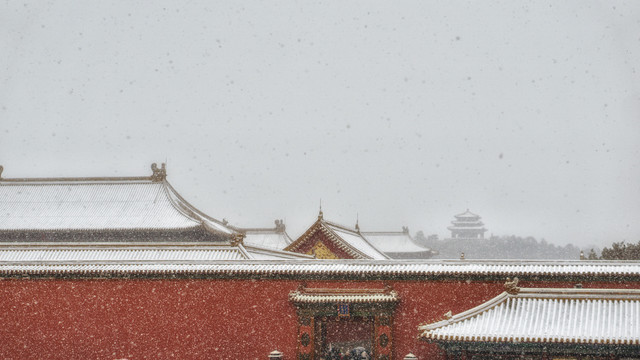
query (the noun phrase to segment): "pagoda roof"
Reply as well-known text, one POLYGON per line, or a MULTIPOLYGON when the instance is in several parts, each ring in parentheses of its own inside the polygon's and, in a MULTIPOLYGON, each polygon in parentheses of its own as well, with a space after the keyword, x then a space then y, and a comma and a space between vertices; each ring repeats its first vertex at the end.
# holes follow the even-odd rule
POLYGON ((453 216, 458 219, 463 218, 480 218, 480 216, 476 214, 469 211, 469 209, 468 209, 464 212, 453 216))
POLYGON ((476 307, 438 322, 420 326, 421 338, 428 341, 447 342, 533 343, 604 344, 640 344, 640 323, 638 319, 640 315, 640 289, 588 289, 540 288, 518 288, 511 282, 507 291, 476 307))
POLYGON ((351 229, 345 226, 324 220, 322 213, 321 211, 318 219, 305 233, 284 249, 288 251, 294 251, 304 244, 316 233, 320 231, 324 234, 341 249, 357 259, 375 259, 380 260, 389 259, 389 257, 373 245, 356 229, 351 229))
POLYGON ((479 226, 477 225, 484 225, 484 223, 483 222, 479 220, 475 221, 457 221, 455 220, 451 222, 454 225, 462 225, 462 227, 468 226, 470 225, 474 226, 473 225, 479 226))
POLYGON ((166 179, 165 167, 159 168, 153 163, 153 175, 144 177, 62 178, 36 178, 16 179, 0 178, 0 234, 13 234, 35 232, 57 232, 61 233, 92 232, 125 232, 186 231, 214 234, 221 238, 228 238, 237 232, 219 221, 206 215, 194 207, 178 194, 166 179))
POLYGON ((484 225, 478 225, 476 226, 451 226, 447 227, 447 229, 452 230, 460 230, 462 231, 466 230, 483 231, 483 232, 488 230, 482 226, 484 225))

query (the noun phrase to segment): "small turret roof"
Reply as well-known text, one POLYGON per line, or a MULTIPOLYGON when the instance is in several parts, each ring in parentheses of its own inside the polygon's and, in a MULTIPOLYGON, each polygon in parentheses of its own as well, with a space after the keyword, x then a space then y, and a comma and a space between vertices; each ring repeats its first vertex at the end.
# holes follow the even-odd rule
POLYGON ((480 216, 469 211, 469 209, 468 208, 465 212, 455 215, 454 216, 454 217, 459 219, 462 218, 480 218, 480 216))

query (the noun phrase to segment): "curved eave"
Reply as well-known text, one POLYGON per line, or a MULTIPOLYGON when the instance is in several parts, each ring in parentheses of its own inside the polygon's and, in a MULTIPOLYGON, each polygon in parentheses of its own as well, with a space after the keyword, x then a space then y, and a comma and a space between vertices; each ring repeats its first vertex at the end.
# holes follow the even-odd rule
POLYGON ((238 232, 230 228, 220 221, 209 216, 192 205, 181 196, 166 179, 163 182, 167 191, 172 204, 177 211, 179 211, 185 215, 195 219, 201 223, 205 229, 211 232, 217 232, 229 235, 237 234, 238 232))

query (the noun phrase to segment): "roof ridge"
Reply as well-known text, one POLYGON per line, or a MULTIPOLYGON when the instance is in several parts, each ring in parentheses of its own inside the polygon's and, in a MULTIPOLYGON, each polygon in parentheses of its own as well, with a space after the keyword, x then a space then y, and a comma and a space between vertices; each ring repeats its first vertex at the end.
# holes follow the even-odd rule
MULTIPOLYGON (((386 254, 371 243, 361 232, 357 231, 352 231, 354 235, 359 237, 367 244, 385 259, 391 259, 386 254)), ((338 237, 350 248, 354 249, 357 253, 362 255, 365 258, 370 258, 371 256, 364 253, 355 247, 347 241, 335 234, 334 230, 330 228, 324 227, 328 229, 327 230, 331 231, 332 235, 338 237)), ((340 226, 335 226, 340 228, 340 226)))
MULTIPOLYGON (((331 240, 337 243, 338 247, 340 247, 344 250, 353 254, 358 255, 362 258, 366 259, 370 257, 368 256, 345 240, 337 234, 336 234, 334 230, 327 226, 323 226, 327 223, 323 221, 319 230, 322 231, 322 229, 329 232, 329 236, 331 240), (339 239, 340 241, 335 240, 339 239)), ((359 233, 353 233, 360 235, 359 233)))
POLYGON ((166 179, 166 164, 162 163, 159 169, 156 163, 151 163, 152 174, 149 176, 133 176, 125 177, 127 176, 105 177, 56 177, 14 178, 3 178, 2 175, 4 168, 1 164, 0 167, 0 183, 5 182, 77 182, 100 181, 140 181, 142 180, 154 182, 160 182, 166 179))
POLYGON ((152 181, 151 176, 139 176, 135 177, 51 177, 29 178, 0 178, 0 183, 4 182, 17 183, 23 182, 27 183, 36 182, 44 183, 63 182, 105 182, 128 181, 152 181))
POLYGON ((352 229, 348 227, 345 225, 339 224, 331 221, 325 220, 321 220, 326 224, 327 224, 331 226, 337 227, 343 230, 352 232, 356 234, 360 234, 360 232, 355 229, 352 229))

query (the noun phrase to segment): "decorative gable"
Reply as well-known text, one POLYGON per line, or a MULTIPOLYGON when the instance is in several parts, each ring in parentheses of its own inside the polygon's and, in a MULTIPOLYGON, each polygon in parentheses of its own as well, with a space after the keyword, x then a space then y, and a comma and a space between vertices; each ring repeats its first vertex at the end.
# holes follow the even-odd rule
POLYGON ((339 257, 328 248, 322 241, 319 241, 306 253, 310 255, 314 255, 318 259, 337 259, 341 258, 339 257))

